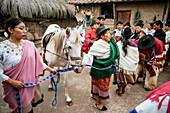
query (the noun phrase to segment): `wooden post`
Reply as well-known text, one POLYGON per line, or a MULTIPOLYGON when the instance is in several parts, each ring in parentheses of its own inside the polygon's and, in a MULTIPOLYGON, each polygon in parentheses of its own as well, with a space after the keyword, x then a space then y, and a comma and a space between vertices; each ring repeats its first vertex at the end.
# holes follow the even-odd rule
POLYGON ((163 21, 163 29, 165 26, 165 24, 167 20, 168 16, 169 9, 170 3, 170 1, 168 0, 167 5, 167 7, 165 2, 165 5, 166 9, 163 21))
POLYGON ((114 2, 113 5, 113 9, 114 21, 114 29, 116 26, 115 27, 116 20, 116 7, 114 2))

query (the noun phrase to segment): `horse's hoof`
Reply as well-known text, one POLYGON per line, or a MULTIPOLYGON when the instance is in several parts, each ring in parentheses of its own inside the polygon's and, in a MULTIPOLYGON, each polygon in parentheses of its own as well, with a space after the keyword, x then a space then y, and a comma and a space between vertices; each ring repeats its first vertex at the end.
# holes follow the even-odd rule
POLYGON ((152 89, 148 88, 143 88, 147 91, 150 91, 152 89))
POLYGON ((72 106, 73 104, 73 102, 72 101, 68 101, 67 104, 68 106, 72 106))
POLYGON ((52 88, 48 88, 48 91, 53 91, 53 89, 52 88))

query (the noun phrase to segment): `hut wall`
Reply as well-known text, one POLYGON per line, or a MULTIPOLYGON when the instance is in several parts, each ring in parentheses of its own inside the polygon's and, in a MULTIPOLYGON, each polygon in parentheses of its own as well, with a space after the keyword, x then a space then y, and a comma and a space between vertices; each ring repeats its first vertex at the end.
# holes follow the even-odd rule
POLYGON ((162 22, 164 10, 165 4, 164 2, 147 2, 145 3, 117 3, 116 6, 116 11, 123 11, 130 10, 131 12, 131 17, 130 22, 133 27, 135 26, 134 20, 134 16, 137 11, 139 11, 141 16, 139 19, 139 20, 143 20, 144 22, 144 28, 145 28, 147 23, 152 22, 153 22, 155 16, 156 16, 156 20, 161 20, 162 22))
POLYGON ((50 24, 57 24, 62 28, 71 27, 75 27, 77 22, 76 19, 59 19, 53 20, 55 19, 51 20, 50 19, 48 20, 40 20, 42 21, 36 20, 37 21, 33 20, 25 20, 25 22, 28 28, 29 28, 29 32, 34 33, 34 32, 38 34, 40 36, 44 36, 42 35, 46 32, 45 31, 50 24))
MULTIPOLYGON (((131 25, 134 29, 135 25, 134 20, 134 16, 137 11, 139 11, 141 16, 139 19, 139 20, 143 20, 145 25, 144 26, 145 29, 147 23, 152 22, 153 22, 154 17, 156 17, 156 20, 161 20, 162 22, 164 10, 165 4, 165 2, 153 1, 155 2, 137 2, 139 3, 130 2, 118 3, 113 3, 113 5, 115 4, 115 11, 113 8, 113 13, 117 14, 116 12, 119 11, 131 11, 131 15, 130 20, 131 25)), ((78 12, 89 10, 87 9, 91 9, 92 11, 92 15, 93 13, 95 18, 97 21, 97 17, 100 15, 101 5, 103 4, 82 4, 84 5, 79 5, 79 7, 80 11, 78 12)), ((117 15, 115 15, 114 19, 106 19, 105 25, 106 24, 109 28, 110 26, 110 28, 112 32, 115 28, 115 22, 114 24, 117 15)))

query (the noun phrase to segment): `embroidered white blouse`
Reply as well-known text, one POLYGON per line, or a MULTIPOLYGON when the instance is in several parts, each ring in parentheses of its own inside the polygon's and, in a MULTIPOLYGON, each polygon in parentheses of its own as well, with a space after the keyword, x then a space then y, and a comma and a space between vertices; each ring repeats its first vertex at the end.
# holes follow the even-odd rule
MULTIPOLYGON (((21 56, 23 49, 24 40, 23 40, 18 44, 16 44, 8 40, 4 40, 6 41, 0 42, 0 82, 2 82, 6 80, 8 80, 9 77, 7 75, 3 74, 4 70, 8 69, 14 66, 20 62, 22 56, 21 56)), ((43 68, 46 69, 47 67, 47 66, 44 62, 43 64, 43 68)), ((43 60, 42 61, 43 63, 43 60)))

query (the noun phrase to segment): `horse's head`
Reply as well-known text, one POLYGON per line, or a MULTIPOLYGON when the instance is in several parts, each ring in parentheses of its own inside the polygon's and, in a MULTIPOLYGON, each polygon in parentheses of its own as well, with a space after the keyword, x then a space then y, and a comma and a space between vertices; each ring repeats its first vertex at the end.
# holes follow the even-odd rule
POLYGON ((73 68, 76 73, 80 73, 82 69, 77 65, 81 65, 81 46, 82 46, 80 33, 82 29, 82 27, 80 27, 77 31, 75 30, 71 30, 70 28, 66 28, 66 44, 64 48, 65 49, 65 53, 67 56, 70 63, 73 67, 73 68))

